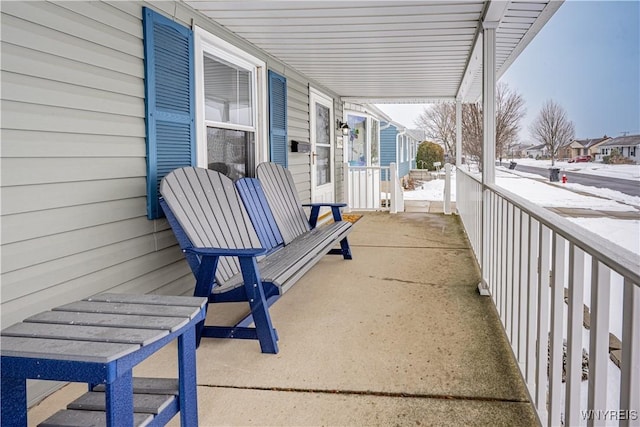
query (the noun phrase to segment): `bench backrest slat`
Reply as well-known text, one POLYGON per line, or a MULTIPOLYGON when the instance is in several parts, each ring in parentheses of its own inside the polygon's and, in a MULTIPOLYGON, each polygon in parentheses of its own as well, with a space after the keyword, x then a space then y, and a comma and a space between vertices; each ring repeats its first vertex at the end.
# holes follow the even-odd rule
POLYGON ((257 168, 257 176, 260 181, 266 197, 272 209, 274 217, 286 245, 295 239, 295 238, 311 229, 307 217, 300 202, 292 175, 286 168, 274 163, 261 163, 257 168))
MULTIPOLYGON (((233 183, 229 178, 215 171, 199 168, 187 167, 174 170, 163 179, 160 189, 163 198, 194 247, 205 248, 225 248, 236 249, 261 247, 258 237, 233 183)), ((237 259, 229 257, 222 257, 219 262, 216 277, 218 284, 222 285, 231 277, 238 273, 240 269, 237 259)))
POLYGON ((283 245, 284 240, 279 230, 272 211, 269 206, 259 180, 255 178, 243 178, 236 181, 236 186, 239 194, 246 208, 263 247, 270 249, 283 245))

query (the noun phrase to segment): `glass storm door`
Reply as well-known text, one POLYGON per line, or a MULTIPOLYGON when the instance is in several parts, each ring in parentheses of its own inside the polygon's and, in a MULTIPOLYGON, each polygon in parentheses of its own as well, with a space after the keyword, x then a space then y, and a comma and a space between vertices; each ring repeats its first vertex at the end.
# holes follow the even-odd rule
POLYGON ((312 202, 333 202, 335 199, 334 188, 334 163, 333 158, 334 122, 333 103, 332 99, 312 89, 310 95, 311 113, 311 171, 311 194, 312 202))

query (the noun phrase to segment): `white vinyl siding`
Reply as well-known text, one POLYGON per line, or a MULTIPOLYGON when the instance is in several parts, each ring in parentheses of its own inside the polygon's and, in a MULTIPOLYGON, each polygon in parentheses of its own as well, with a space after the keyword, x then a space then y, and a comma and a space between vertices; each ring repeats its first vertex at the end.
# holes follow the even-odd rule
MULTIPOLYGON (((289 139, 309 142, 308 85, 312 82, 192 10, 182 2, 119 2, 80 1, 76 2, 3 2, 1 13, 2 39, 2 80, 1 225, 1 323, 5 327, 43 310, 104 291, 143 293, 190 294, 195 280, 165 220, 146 219, 146 161, 142 6, 149 6, 186 26, 193 23, 247 51, 287 78, 288 93, 289 139)), ((290 163, 302 201, 310 201, 309 154, 290 153, 290 163)), ((43 392, 40 385, 30 385, 30 403, 43 392)))
MULTIPOLYGON (((1 19, 2 31, 2 190, 2 292, 1 319, 3 328, 43 310, 103 291, 146 293, 189 293, 194 280, 165 221, 146 220, 145 121, 141 5, 125 10, 101 2, 3 2, 1 19)), ((30 383, 28 400, 35 401, 51 387, 51 383, 30 383)))

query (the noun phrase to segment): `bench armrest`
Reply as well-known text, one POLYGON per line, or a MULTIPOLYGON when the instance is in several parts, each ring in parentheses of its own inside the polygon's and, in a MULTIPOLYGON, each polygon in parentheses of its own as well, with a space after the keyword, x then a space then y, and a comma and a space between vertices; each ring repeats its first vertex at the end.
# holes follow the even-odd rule
POLYGON ((261 248, 235 249, 225 248, 196 248, 192 247, 184 249, 184 252, 189 252, 201 256, 226 256, 249 257, 253 257, 266 254, 269 249, 261 248))
POLYGON ((318 203, 314 203, 302 204, 302 206, 307 207, 335 207, 346 207, 348 203, 334 203, 324 202, 320 202, 318 203))
POLYGON ((310 225, 312 229, 316 227, 319 214, 321 207, 329 207, 331 208, 334 221, 342 221, 342 217, 341 213, 340 208, 348 206, 346 203, 314 203, 304 204, 301 206, 311 207, 311 211, 309 221, 310 225))

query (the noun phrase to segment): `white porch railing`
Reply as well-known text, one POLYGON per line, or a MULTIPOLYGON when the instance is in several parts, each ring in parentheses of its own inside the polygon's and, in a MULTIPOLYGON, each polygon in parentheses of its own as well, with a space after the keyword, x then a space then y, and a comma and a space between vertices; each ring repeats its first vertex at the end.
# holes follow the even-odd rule
POLYGON ((344 163, 344 200, 348 203, 347 211, 352 210, 374 210, 389 211, 393 213, 404 210, 404 204, 402 190, 398 177, 396 164, 392 163, 388 166, 351 166, 347 163, 344 163))
POLYGON ((478 179, 458 168, 457 207, 478 262, 482 267, 483 285, 489 290, 542 424, 551 426, 568 425, 640 425, 640 257, 514 194, 494 185, 483 186, 478 179), (610 332, 622 340, 619 370, 610 361, 610 332), (588 353, 588 383, 582 383, 583 366, 583 347, 588 353), (563 344, 566 338, 566 367, 563 375, 563 344))

